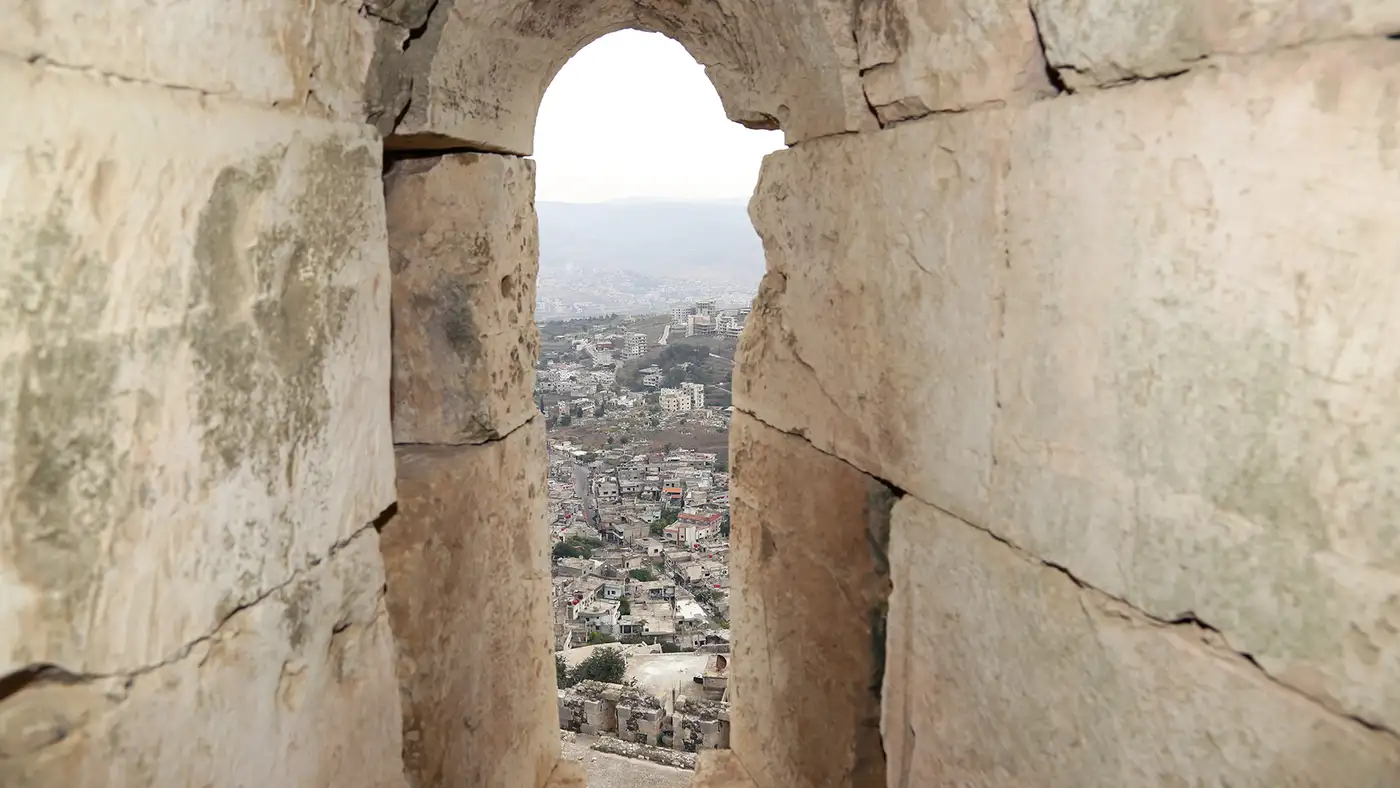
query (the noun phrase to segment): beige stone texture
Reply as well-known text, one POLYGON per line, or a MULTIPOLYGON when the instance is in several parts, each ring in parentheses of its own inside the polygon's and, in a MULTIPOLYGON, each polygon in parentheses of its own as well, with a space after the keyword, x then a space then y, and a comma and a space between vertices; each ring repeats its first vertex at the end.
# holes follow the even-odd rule
POLYGON ((991 468, 991 435, 995 412, 994 373, 1006 250, 1002 210, 1010 112, 982 112, 920 120, 871 135, 846 136, 769 155, 749 210, 765 247, 769 267, 740 342, 733 403, 780 429, 802 433, 816 445, 901 488, 911 490, 973 520, 985 515, 991 468))
POLYGON ((587 788, 588 783, 586 771, 584 766, 576 762, 562 760, 557 763, 550 776, 544 788, 587 788))
POLYGON ((1276 684, 1256 667, 1222 646, 1215 635, 1192 624, 1167 626, 1152 621, 970 525, 907 496, 894 506, 889 551, 892 582, 882 728, 893 786, 984 788, 1122 788, 1126 786, 1230 785, 1239 788, 1383 788, 1400 784, 1400 738, 1368 729, 1276 684))
POLYGON ((734 712, 731 722, 731 747, 758 785, 797 788, 838 785, 856 787, 885 785, 885 764, 878 729, 884 610, 889 589, 884 552, 891 495, 887 487, 803 441, 735 412, 730 437, 733 468, 731 562, 734 653, 729 686, 734 712))
POLYGON ((1272 676, 1339 710, 1400 731, 1400 334, 1395 330, 1400 292, 1400 232, 1390 210, 1400 202, 1400 64, 1393 41, 1312 47, 1267 59, 1234 61, 1203 73, 1036 105, 1014 132, 1009 207, 1012 242, 999 373, 1000 402, 990 525, 999 535, 1165 621, 1193 615, 1223 632, 1233 649, 1252 654, 1272 676))
POLYGON ((690 788, 755 788, 755 784, 749 776, 736 754, 731 750, 710 750, 699 753, 696 774, 690 788))
POLYGON ((1193 63, 1215 54, 1242 54, 1294 47, 1308 43, 1349 37, 1382 36, 1400 31, 1400 3, 1395 0, 1030 0, 1038 18, 1048 60, 1068 86, 1076 88, 1175 73, 1191 67, 1193 63))
POLYGON ((512 156, 466 154, 398 162, 386 178, 389 248, 393 271, 393 422, 395 443, 480 443, 509 433, 539 412, 532 399, 540 337, 533 321, 538 247, 533 201, 534 162, 512 156))
POLYGON ((480 446, 398 447, 399 510, 382 528, 382 547, 388 579, 388 605, 398 653, 404 717, 404 762, 412 786, 471 786, 483 788, 525 788, 544 785, 559 756, 551 609, 549 603, 549 539, 546 521, 544 426, 534 419, 505 438, 480 446))
POLYGON ((51 65, 164 86, 355 121, 362 120, 362 91, 374 46, 372 22, 359 13, 361 3, 350 0, 184 0, 180 2, 152 2, 148 0, 10 0, 0 5, 0 53, 51 65))
POLYGON ((79 678, 57 669, 30 673, 26 685, 9 676, 0 708, 0 784, 10 788, 237 788, 255 786, 310 788, 404 788, 400 751, 400 718, 391 639, 382 592, 384 579, 374 527, 365 526, 314 566, 306 568, 167 661, 138 672, 79 678))
POLYGON ((387 413, 389 274, 382 219, 379 143, 362 128, 0 59, 0 92, 17 110, 0 117, 0 400, 0 676, 32 664, 51 664, 73 673, 118 674, 164 663, 231 614, 309 566, 393 501, 393 466, 387 413))
POLYGON ((898 121, 938 111, 956 111, 993 103, 1021 104, 1053 94, 1029 5, 1025 0, 869 0, 859 3, 857 35, 864 92, 882 122, 898 121))
MULTIPOLYGON (((402 57, 395 57, 382 42, 379 69, 406 69, 413 74, 412 98, 389 144, 393 147, 420 148, 463 147, 527 154, 532 150, 535 115, 547 84, 574 53, 600 36, 628 27, 660 32, 680 42, 705 67, 731 119, 756 128, 783 128, 789 142, 875 127, 877 123, 864 98, 857 65, 853 6, 845 0, 724 0, 706 4, 667 0, 603 0, 550 3, 510 0, 471 3, 441 0, 402 57)), ((376 75, 370 84, 381 84, 386 78, 376 75)))

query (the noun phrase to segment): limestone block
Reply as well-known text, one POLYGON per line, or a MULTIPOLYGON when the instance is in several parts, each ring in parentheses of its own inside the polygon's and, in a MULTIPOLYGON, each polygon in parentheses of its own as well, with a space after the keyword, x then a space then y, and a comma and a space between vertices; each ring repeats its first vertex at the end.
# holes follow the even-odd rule
POLYGON ((882 122, 901 120, 939 111, 960 110, 991 102, 1023 103, 1053 93, 1029 5, 1023 0, 880 0, 860 3, 857 31, 862 79, 866 95, 882 122))
MULTIPOLYGON (((418 28, 427 23, 430 11, 444 0, 365 0, 365 10, 373 16, 406 29, 418 28)), ((448 7, 452 6, 452 0, 447 0, 448 7)))
POLYGON ((883 664, 882 628, 888 581, 884 567, 884 541, 891 495, 883 485, 796 437, 784 434, 736 411, 730 437, 733 468, 731 562, 735 656, 730 668, 730 689, 735 711, 730 737, 733 748, 760 784, 796 788, 816 786, 885 786, 885 770, 878 730, 878 676, 883 664))
POLYGON ((851 5, 843 0, 723 0, 706 4, 659 0, 603 0, 599 2, 550 4, 518 0, 452 4, 444 0, 429 14, 420 36, 411 42, 401 66, 412 73, 412 99, 388 144, 392 147, 426 149, 469 146, 477 149, 529 154, 532 149, 535 116, 548 83, 570 57, 595 38, 627 27, 660 32, 684 44, 707 71, 730 118, 753 128, 783 128, 789 142, 849 131, 876 128, 860 84, 851 5))
POLYGON ((394 440, 399 443, 478 443, 508 434, 539 412, 532 399, 540 336, 533 320, 538 249, 533 199, 533 162, 515 157, 469 154, 399 162, 386 179, 390 255, 393 268, 393 408, 394 440))
POLYGON ((586 769, 583 765, 576 762, 560 760, 555 766, 544 788, 587 788, 588 783, 586 769))
POLYGON ((894 785, 1074 788, 1121 788, 1125 786, 1225 785, 1254 788, 1289 786, 1376 788, 1400 784, 1400 738, 1369 729, 1279 685, 1195 624, 1160 625, 975 528, 907 496, 893 508, 889 557, 893 587, 889 611, 882 728, 894 785))
POLYGON ((748 774, 734 752, 727 750, 716 750, 700 753, 697 765, 697 774, 691 784, 691 788, 756 788, 756 784, 748 774))
POLYGON ((1323 2, 1299 2, 1295 0, 1032 0, 1050 63, 1069 86, 1074 88, 1183 71, 1193 62, 1215 54, 1240 54, 1287 48, 1330 39, 1367 36, 1381 37, 1400 30, 1400 4, 1390 0, 1327 0, 1323 2))
POLYGON ((374 25, 358 13, 360 3, 344 0, 187 0, 177 3, 142 0, 21 0, 0 4, 0 52, 72 69, 90 69, 105 75, 326 115, 344 120, 362 120, 362 89, 373 49, 374 25))
POLYGON ((0 781, 7 788, 237 788, 241 786, 303 786, 307 788, 403 788, 399 704, 392 642, 382 596, 384 577, 374 527, 365 527, 326 560, 298 574, 259 601, 235 613, 214 632, 150 671, 82 679, 57 669, 32 672, 22 687, 10 676, 0 710, 0 781))
POLYGON ((410 56, 405 50, 408 45, 409 31, 396 25, 380 22, 375 27, 374 52, 366 79, 364 93, 364 118, 382 135, 389 135, 406 108, 412 93, 412 72, 407 63, 410 56))
POLYGON ((560 753, 548 571, 548 532, 545 520, 544 428, 536 419, 504 439, 479 446, 422 446, 398 448, 399 512, 382 527, 382 546, 388 579, 388 607, 398 652, 404 714, 405 766, 413 783, 509 788, 543 785, 560 753))
POLYGON ((994 371, 1006 250, 1002 205, 1009 113, 983 112, 934 118, 867 135, 847 135, 768 156, 750 210, 767 255, 768 269, 738 349, 734 405, 780 429, 805 435, 815 446, 971 519, 985 512, 991 467, 991 437, 995 406, 994 371))
POLYGON ((0 114, 0 331, 0 587, 0 675, 40 662, 78 673, 116 674, 167 661, 226 617, 281 584, 380 513, 393 499, 393 468, 387 412, 389 287, 378 142, 360 125, 337 124, 0 60, 0 94, 25 111, 0 114))
POLYGON ((1400 730, 1400 387, 1400 338, 1393 321, 1400 294, 1400 234, 1389 207, 1399 203, 1400 65, 1392 42, 1317 46, 1292 54, 1035 106, 1015 130, 1009 205, 1013 234, 999 377, 1000 400, 990 527, 1023 548, 1165 621, 1193 615, 1213 626, 1280 680, 1343 711, 1400 730))

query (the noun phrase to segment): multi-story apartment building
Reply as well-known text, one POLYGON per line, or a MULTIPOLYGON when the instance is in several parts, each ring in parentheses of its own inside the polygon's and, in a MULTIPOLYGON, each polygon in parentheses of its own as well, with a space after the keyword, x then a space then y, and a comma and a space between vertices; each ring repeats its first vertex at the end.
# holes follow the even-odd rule
POLYGON ((688 409, 703 409, 705 405, 704 385, 700 383, 690 382, 684 382, 680 384, 680 390, 690 396, 690 405, 688 409))

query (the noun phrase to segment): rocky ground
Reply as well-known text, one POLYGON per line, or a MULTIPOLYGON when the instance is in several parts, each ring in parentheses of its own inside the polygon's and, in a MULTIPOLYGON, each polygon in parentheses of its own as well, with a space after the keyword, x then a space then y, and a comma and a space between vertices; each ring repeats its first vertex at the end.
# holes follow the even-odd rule
POLYGON ((581 735, 566 735, 561 743, 563 758, 582 762, 587 770, 589 788, 685 788, 694 776, 692 771, 664 766, 646 761, 633 759, 589 749, 593 738, 581 735))

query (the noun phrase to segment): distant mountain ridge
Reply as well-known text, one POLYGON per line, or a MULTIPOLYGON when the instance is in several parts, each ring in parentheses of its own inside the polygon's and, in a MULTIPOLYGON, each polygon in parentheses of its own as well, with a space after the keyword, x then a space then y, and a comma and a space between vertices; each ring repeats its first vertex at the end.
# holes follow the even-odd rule
POLYGON ((569 268, 592 268, 633 271, 650 277, 719 280, 755 284, 762 275, 764 263, 761 243, 749 220, 744 200, 684 201, 629 199, 599 203, 538 202, 541 270, 560 271, 569 268))

